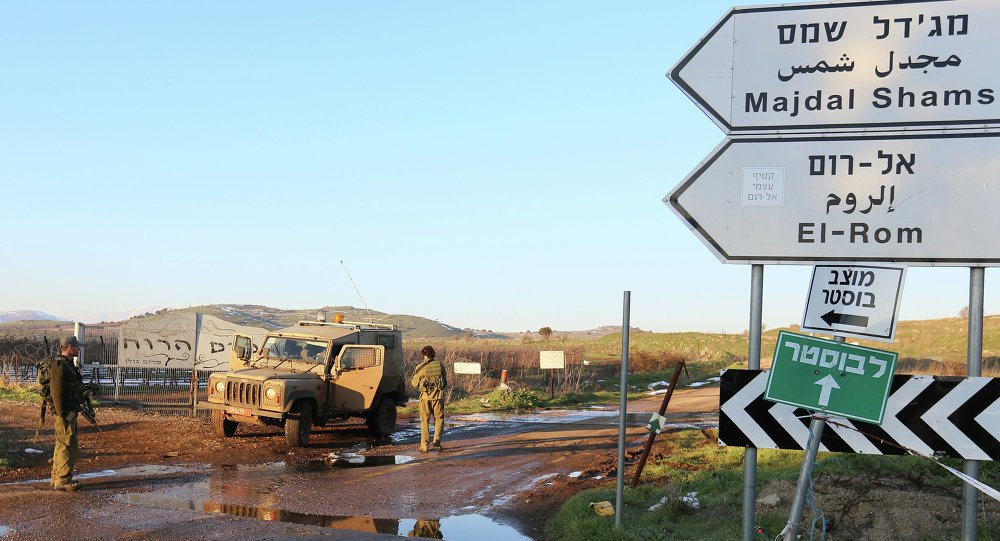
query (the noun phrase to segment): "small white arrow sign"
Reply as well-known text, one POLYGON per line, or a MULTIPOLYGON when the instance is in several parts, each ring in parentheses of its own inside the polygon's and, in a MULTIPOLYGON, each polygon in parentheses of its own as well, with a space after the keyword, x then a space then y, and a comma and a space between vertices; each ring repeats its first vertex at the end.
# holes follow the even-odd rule
POLYGON ((833 389, 840 389, 839 385, 830 373, 825 376, 825 377, 813 383, 822 386, 818 403, 821 406, 828 406, 832 388, 833 389))
POLYGON ((1000 77, 993 52, 996 28, 1000 27, 1000 13, 994 2, 983 0, 891 0, 867 3, 856 2, 784 5, 733 8, 667 73, 671 80, 727 133, 830 129, 855 130, 874 127, 947 126, 1000 123, 997 105, 1000 77))
POLYGON ((983 157, 1000 155, 1000 133, 960 134, 931 134, 907 135, 781 138, 728 138, 663 200, 722 261, 734 263, 900 262, 913 265, 1000 266, 1000 222, 995 211, 1000 205, 1000 181, 1000 161, 983 157))

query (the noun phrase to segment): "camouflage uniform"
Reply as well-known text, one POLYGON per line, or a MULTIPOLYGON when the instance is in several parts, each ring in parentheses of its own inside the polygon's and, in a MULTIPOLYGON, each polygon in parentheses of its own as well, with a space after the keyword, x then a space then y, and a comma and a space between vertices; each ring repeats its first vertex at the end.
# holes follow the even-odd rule
POLYGON ((447 385, 445 371, 442 363, 431 357, 418 365, 411 381, 411 386, 420 391, 420 401, 419 406, 421 425, 421 451, 427 451, 429 436, 429 419, 432 415, 435 420, 435 430, 432 445, 440 449, 444 422, 444 389, 447 385))
POLYGON ((439 520, 423 519, 418 519, 415 524, 413 529, 406 535, 409 537, 416 537, 434 539, 443 539, 439 520))
POLYGON ((49 391, 51 400, 49 406, 54 418, 55 438, 51 479, 54 487, 72 484, 73 470, 79 454, 77 417, 85 388, 82 377, 70 358, 59 354, 51 363, 49 391))

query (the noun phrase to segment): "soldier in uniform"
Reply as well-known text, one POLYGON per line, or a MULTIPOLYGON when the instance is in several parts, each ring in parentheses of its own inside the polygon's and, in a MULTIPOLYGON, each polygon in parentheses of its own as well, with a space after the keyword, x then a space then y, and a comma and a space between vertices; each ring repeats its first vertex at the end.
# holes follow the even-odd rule
POLYGON ((73 470, 78 457, 78 431, 77 418, 81 405, 85 400, 83 394, 86 390, 83 380, 72 359, 80 354, 80 344, 75 336, 67 336, 60 340, 60 354, 51 362, 49 375, 50 379, 49 387, 50 407, 54 417, 55 441, 51 479, 53 488, 57 490, 72 491, 78 490, 80 484, 73 480, 73 470))
POLYGON ((431 444, 438 451, 442 450, 441 439, 444 422, 444 390, 447 385, 445 370, 441 362, 435 359, 435 350, 429 345, 423 348, 421 352, 423 360, 415 369, 410 385, 420 391, 420 401, 419 406, 421 425, 421 441, 420 448, 421 452, 428 452, 429 428, 429 419, 432 415, 435 420, 434 438, 431 444))

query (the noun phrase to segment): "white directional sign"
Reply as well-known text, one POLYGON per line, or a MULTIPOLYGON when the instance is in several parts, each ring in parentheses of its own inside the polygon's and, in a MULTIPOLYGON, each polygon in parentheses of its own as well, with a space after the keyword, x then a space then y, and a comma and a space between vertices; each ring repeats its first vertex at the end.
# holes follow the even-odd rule
POLYGON ((801 327, 802 331, 810 331, 889 342, 894 340, 901 291, 905 275, 905 267, 850 265, 815 265, 801 327))
POLYGON ((1000 74, 994 49, 996 28, 1000 28, 1000 5, 993 0, 891 0, 887 1, 781 5, 733 8, 667 75, 727 133, 782 130, 852 129, 876 127, 945 126, 1000 123, 1000 74))
POLYGON ((722 261, 740 263, 897 262, 915 265, 1000 266, 1000 137, 996 133, 908 135, 782 138, 728 138, 664 200, 722 261))

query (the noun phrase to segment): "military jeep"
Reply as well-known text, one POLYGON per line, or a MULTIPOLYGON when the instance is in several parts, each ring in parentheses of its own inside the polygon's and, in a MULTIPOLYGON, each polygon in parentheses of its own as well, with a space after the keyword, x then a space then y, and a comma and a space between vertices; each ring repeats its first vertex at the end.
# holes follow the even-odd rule
POLYGON ((324 426, 330 421, 358 417, 365 418, 370 434, 385 437, 395 431, 397 406, 405 404, 407 397, 403 373, 402 334, 392 325, 351 322, 335 323, 300 321, 297 325, 268 333, 258 347, 250 337, 237 334, 234 338, 231 371, 211 374, 208 383, 208 402, 201 405, 210 409, 213 432, 220 437, 232 437, 241 422, 283 427, 287 444, 295 447, 307 444, 313 426, 324 426))

